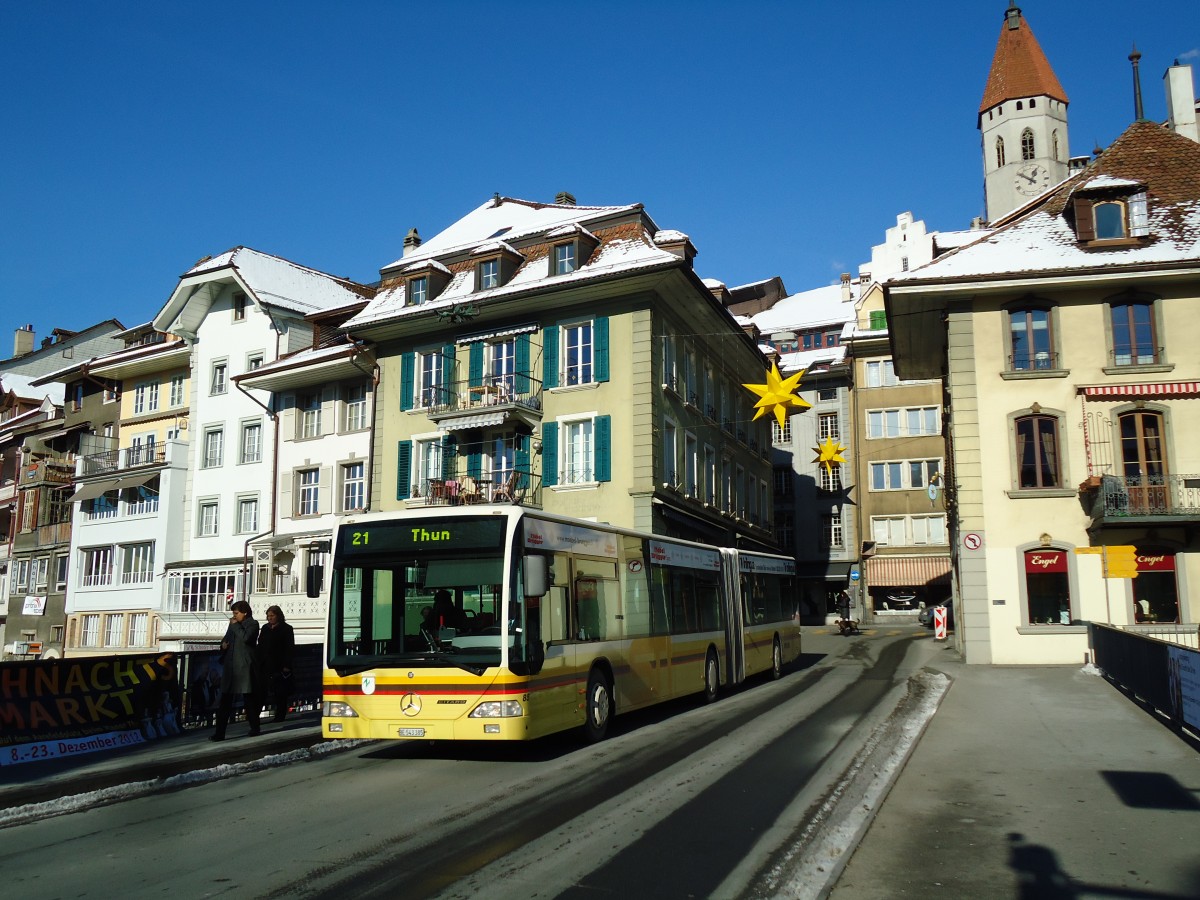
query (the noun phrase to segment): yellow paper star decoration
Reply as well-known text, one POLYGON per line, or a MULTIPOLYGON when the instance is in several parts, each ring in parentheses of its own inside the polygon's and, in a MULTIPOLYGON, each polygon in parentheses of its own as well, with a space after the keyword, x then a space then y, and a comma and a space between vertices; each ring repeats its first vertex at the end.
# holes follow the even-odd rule
POLYGON ((787 414, 793 408, 809 408, 810 404, 794 393, 798 388, 800 380, 804 373, 803 369, 785 379, 781 376, 776 363, 772 363, 771 370, 767 372, 767 384, 743 384, 744 387, 761 397, 756 405, 755 421, 772 408, 781 429, 786 427, 787 414))
POLYGON ((848 449, 834 440, 831 436, 822 444, 812 449, 817 455, 813 461, 826 467, 827 473, 832 474, 832 466, 846 462, 845 458, 840 455, 848 449))

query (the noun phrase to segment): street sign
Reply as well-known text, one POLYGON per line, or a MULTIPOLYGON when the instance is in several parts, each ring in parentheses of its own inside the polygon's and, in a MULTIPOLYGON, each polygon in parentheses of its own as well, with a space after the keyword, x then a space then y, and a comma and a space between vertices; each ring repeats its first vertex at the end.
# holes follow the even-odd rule
POLYGON ((860 579, 860 571, 856 568, 851 568, 849 575, 851 581, 856 582, 860 579))
POLYGON ((940 605, 934 607, 934 626, 935 640, 945 640, 947 635, 946 607, 940 605))
POLYGON ((1136 578, 1138 573, 1136 553, 1136 547, 1128 545, 1105 546, 1104 561, 1104 576, 1108 578, 1136 578))
POLYGON ((1105 547, 1078 547, 1073 550, 1075 554, 1080 555, 1103 554, 1105 547))
POLYGON ((982 537, 976 533, 970 532, 963 535, 963 545, 965 549, 973 551, 981 549, 983 541, 982 537))

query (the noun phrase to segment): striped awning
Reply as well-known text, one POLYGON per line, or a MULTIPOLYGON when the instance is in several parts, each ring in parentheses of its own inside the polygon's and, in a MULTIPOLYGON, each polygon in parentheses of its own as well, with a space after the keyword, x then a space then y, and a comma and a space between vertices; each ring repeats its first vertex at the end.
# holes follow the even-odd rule
POLYGON ((930 584, 948 584, 950 579, 951 565, 950 556, 897 557, 873 557, 865 560, 865 574, 868 587, 918 587, 930 584))
POLYGON ((1150 396, 1155 397, 1200 397, 1200 381, 1183 381, 1181 382, 1168 382, 1113 385, 1081 386, 1079 390, 1087 399, 1118 399, 1150 396))
POLYGON ((446 431, 453 431, 492 426, 504 424, 506 417, 505 411, 500 411, 449 418, 442 421, 440 426, 446 431))

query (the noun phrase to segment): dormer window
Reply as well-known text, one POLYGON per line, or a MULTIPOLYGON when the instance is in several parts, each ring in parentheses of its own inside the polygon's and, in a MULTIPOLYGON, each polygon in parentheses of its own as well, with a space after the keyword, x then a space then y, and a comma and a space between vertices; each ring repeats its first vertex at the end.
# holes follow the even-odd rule
POLYGON ((427 302, 428 296, 428 279, 425 275, 410 280, 408 284, 408 290, 410 301, 410 305, 421 305, 427 302))
POLYGON ((1094 246, 1117 245, 1126 246, 1139 243, 1139 239, 1149 237, 1147 194, 1134 182, 1122 182, 1102 176, 1105 182, 1096 186, 1104 190, 1089 190, 1096 182, 1090 183, 1073 198, 1077 239, 1084 244, 1094 246))
POLYGON ((554 246, 554 274, 559 275, 570 274, 576 270, 576 249, 573 243, 554 246))
POLYGON ((478 269, 478 286, 480 290, 488 289, 498 287, 500 283, 499 259, 492 259, 480 263, 478 269))

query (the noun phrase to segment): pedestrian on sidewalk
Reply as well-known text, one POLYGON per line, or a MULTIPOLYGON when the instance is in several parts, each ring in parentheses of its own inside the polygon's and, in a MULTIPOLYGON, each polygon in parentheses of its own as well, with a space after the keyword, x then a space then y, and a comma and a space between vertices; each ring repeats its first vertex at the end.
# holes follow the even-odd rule
POLYGON ((232 716, 235 697, 240 695, 243 700, 250 736, 260 734, 259 709, 259 687, 257 683, 256 646, 260 627, 253 617, 250 605, 244 599, 232 603, 230 623, 221 643, 223 668, 221 680, 221 695, 213 741, 224 741, 227 725, 232 716))
POLYGON ((258 657, 263 684, 274 707, 274 722, 284 721, 288 710, 289 700, 292 693, 293 677, 292 669, 295 643, 293 627, 286 622, 282 609, 277 604, 267 608, 266 616, 267 622, 260 630, 258 640, 258 657))

